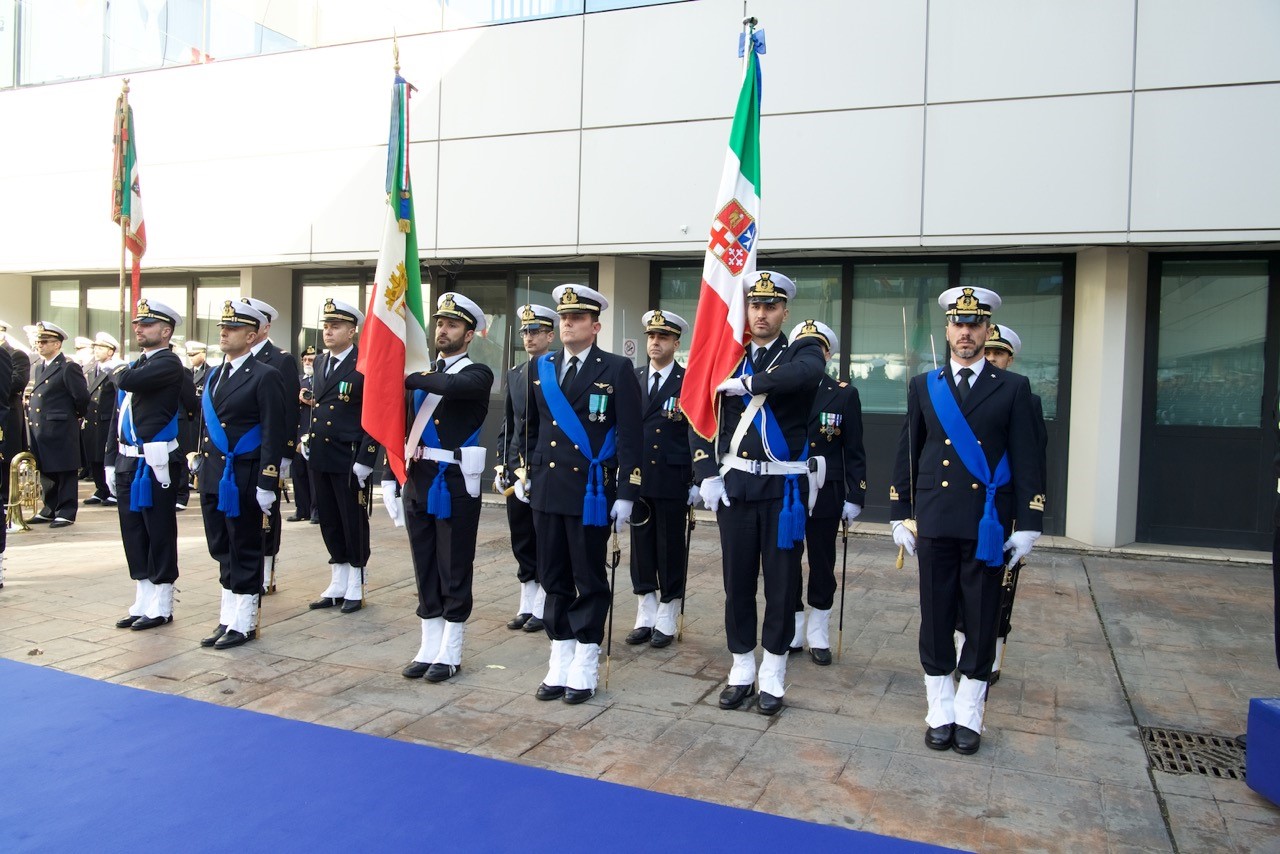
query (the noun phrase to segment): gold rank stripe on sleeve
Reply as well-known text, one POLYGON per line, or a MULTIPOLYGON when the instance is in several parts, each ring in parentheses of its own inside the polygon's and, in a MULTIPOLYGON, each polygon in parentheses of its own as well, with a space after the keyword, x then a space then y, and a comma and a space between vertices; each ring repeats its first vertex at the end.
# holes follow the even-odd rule
POLYGON ((1043 512, 1045 508, 1045 502, 1046 498, 1045 494, 1037 494, 1029 501, 1029 509, 1036 511, 1043 512))
POLYGON ((889 501, 896 501, 900 500, 899 495, 897 491, 895 486, 891 485, 889 489, 889 501))

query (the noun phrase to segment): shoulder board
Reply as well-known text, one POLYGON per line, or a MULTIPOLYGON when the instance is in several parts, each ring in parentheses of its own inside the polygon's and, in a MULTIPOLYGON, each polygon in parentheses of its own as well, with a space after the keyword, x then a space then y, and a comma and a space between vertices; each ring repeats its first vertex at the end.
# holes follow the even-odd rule
POLYGON ((840 388, 845 388, 849 386, 849 383, 846 381, 842 381, 838 384, 840 388))

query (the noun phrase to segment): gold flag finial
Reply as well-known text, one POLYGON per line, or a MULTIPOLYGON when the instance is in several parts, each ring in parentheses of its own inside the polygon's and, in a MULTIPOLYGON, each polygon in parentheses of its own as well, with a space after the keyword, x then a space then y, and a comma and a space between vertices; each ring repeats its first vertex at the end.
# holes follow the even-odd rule
POLYGON ((398 76, 400 69, 399 57, 398 36, 393 29, 393 47, 394 69, 395 72, 398 76))

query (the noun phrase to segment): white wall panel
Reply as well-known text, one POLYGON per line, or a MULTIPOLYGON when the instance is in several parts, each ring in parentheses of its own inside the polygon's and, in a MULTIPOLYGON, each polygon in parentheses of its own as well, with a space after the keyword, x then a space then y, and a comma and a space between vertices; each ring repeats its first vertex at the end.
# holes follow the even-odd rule
POLYGON ((1126 90, 1131 87, 1132 72, 1134 0, 1074 0, 1070 2, 1028 2, 1024 0, 940 0, 930 5, 928 77, 929 102, 1000 98, 1126 90))
POLYGON ((905 235, 919 234, 920 218, 923 107, 909 107, 772 117, 762 119, 762 208, 761 249, 769 248, 770 239, 905 235))
POLYGON ((691 247, 703 248, 707 239, 731 124, 728 120, 589 130, 583 133, 581 227, 582 245, 663 244, 689 242, 691 247))
POLYGON ((443 250, 476 247, 506 247, 569 246, 576 243, 579 158, 579 132, 441 142, 439 174, 438 246, 443 250))
POLYGON ((742 7, 740 0, 701 0, 695 2, 586 15, 583 61, 583 126, 592 127, 732 116, 741 80, 741 64, 736 55, 736 40, 741 29, 742 7))
POLYGON ((1208 85, 1280 80, 1280 52, 1275 48, 1280 41, 1280 4, 1274 0, 1161 0, 1157 2, 1142 2, 1139 7, 1137 51, 1137 88, 1208 85))
POLYGON ((922 103, 923 98, 926 7, 924 0, 820 0, 754 0, 750 8, 766 32, 768 54, 764 56, 764 112, 789 112, 922 103))
POLYGON ((1129 94, 1120 94, 929 107, 927 121, 924 234, 928 235, 1114 231, 1126 228, 1129 143, 1129 94))
POLYGON ((1276 155, 1276 140, 1280 138, 1280 85, 1270 85, 1138 93, 1135 112, 1133 203, 1132 229, 1142 230, 1279 228, 1280 224, 1280 160, 1276 155))
POLYGON ((510 26, 486 27, 454 35, 475 39, 443 77, 441 129, 445 138, 452 138, 578 128, 581 107, 582 17, 569 17, 510 26))

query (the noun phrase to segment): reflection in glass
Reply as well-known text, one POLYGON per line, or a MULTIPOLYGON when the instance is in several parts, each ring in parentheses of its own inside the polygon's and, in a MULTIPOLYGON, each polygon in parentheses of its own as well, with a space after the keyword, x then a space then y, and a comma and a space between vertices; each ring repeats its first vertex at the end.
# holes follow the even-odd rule
POLYGON ((933 367, 935 349, 938 360, 945 359, 946 344, 936 298, 947 287, 948 271, 946 264, 858 264, 854 271, 852 310, 852 333, 846 347, 850 354, 850 380, 857 387, 864 412, 897 414, 906 412, 906 379, 933 367), (906 308, 906 336, 904 341, 903 314, 906 308))
POLYGON ((1264 392, 1264 350, 1268 287, 1266 260, 1164 261, 1162 264, 1156 387, 1156 420, 1158 424, 1227 427, 1258 427, 1261 422, 1260 401, 1264 392))
POLYGON ((74 337, 79 334, 79 281, 74 279, 66 280, 41 280, 38 285, 36 315, 32 322, 39 321, 46 321, 57 325, 67 333, 69 339, 64 342, 62 351, 69 356, 74 354, 74 337))
MULTIPOLYGON (((323 306, 328 299, 336 299, 350 304, 365 312, 367 307, 362 301, 362 297, 359 274, 334 274, 317 276, 310 275, 303 277, 299 340, 294 342, 293 353, 298 354, 308 345, 315 346, 318 353, 325 349, 321 333, 323 306)), ((359 345, 359 335, 355 341, 359 345)))
POLYGON ((219 363, 221 359, 218 324, 226 301, 240 299, 239 275, 225 276, 202 276, 197 281, 194 304, 194 316, 189 324, 179 330, 185 333, 181 341, 194 340, 207 344, 207 359, 212 363, 219 363))
POLYGON ((961 265, 960 285, 989 288, 1002 297, 1002 306, 995 314, 995 323, 1008 325, 1021 337, 1022 349, 1009 370, 1029 377, 1033 393, 1040 396, 1046 420, 1054 420, 1057 414, 1063 283, 1063 265, 1059 261, 1017 262, 965 263, 961 265))

